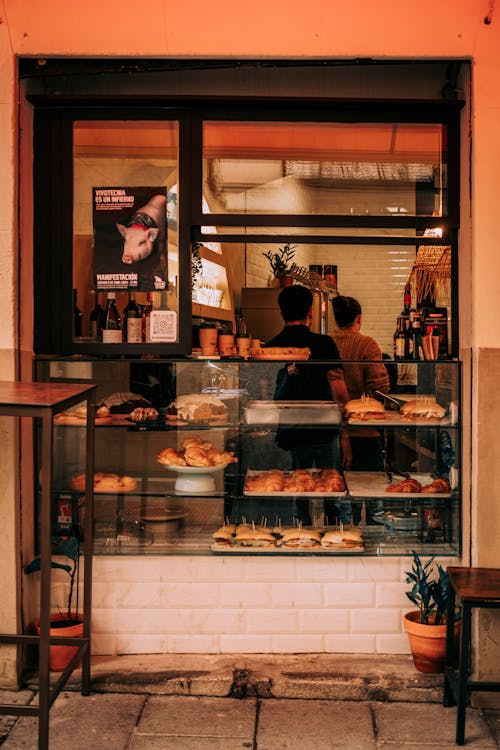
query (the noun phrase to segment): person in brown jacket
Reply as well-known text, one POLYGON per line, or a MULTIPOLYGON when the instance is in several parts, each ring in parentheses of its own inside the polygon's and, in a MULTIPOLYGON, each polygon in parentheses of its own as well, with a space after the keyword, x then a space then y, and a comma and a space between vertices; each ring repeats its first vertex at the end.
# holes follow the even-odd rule
MULTIPOLYGON (((382 353, 380 347, 373 338, 361 333, 362 312, 360 303, 353 297, 338 295, 332 299, 332 307, 338 329, 329 332, 337 345, 344 368, 344 376, 350 399, 359 399, 363 393, 376 397, 376 391, 388 393, 390 384, 387 370, 382 361, 382 353)), ((384 469, 382 438, 378 430, 350 428, 348 432, 350 443, 350 454, 343 442, 344 468, 356 471, 380 471, 384 469)))

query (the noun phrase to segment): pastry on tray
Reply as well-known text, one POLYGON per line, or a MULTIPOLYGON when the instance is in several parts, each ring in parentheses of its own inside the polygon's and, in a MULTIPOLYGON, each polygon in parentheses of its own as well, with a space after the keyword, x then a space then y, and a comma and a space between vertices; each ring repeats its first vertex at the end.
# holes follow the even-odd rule
POLYGON ((225 466, 230 463, 237 463, 237 459, 232 451, 221 451, 213 447, 212 443, 204 440, 197 434, 183 440, 181 449, 177 450, 171 447, 164 448, 157 456, 157 461, 165 466, 175 468, 176 466, 207 467, 225 466))
MULTIPOLYGON (((132 477, 125 475, 121 476, 115 473, 106 473, 98 472, 94 474, 94 480, 93 487, 94 491, 99 493, 103 492, 116 493, 132 492, 137 488, 138 484, 137 480, 132 477)), ((85 474, 80 474, 72 478, 71 483, 71 488, 76 491, 85 492, 85 474)))

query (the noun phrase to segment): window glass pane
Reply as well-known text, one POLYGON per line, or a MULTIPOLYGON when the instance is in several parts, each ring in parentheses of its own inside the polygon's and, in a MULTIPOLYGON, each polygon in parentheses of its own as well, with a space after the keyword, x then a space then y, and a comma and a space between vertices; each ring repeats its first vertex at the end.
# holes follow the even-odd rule
MULTIPOLYGON (((361 236, 357 245, 306 243, 293 240, 289 243, 294 255, 288 262, 292 278, 318 291, 317 311, 314 307, 313 329, 326 334, 335 327, 330 299, 337 293, 356 298, 362 306, 362 332, 374 338, 386 354, 393 356, 394 334, 398 316, 403 314, 405 285, 409 281, 411 289, 411 308, 424 308, 422 326, 428 334, 427 326, 442 325, 444 352, 449 353, 452 320, 451 297, 451 246, 422 246, 366 244, 361 236), (322 294, 326 294, 329 301, 321 312, 320 305, 322 294), (437 315, 432 322, 432 310, 437 315)), ((272 338, 283 325, 276 302, 280 281, 275 276, 273 262, 275 255, 282 257, 283 243, 245 243, 245 279, 241 303, 251 334, 264 340, 272 338)), ((231 252, 232 245, 223 244, 224 252, 231 252)))
POLYGON ((242 213, 325 215, 368 215, 445 216, 446 178, 445 127, 441 124, 373 123, 248 122, 214 122, 203 123, 203 195, 206 202, 205 213, 242 213))
POLYGON ((92 314, 96 300, 104 307, 110 292, 115 294, 118 311, 123 323, 123 310, 132 296, 139 307, 146 306, 148 293, 153 295, 150 301, 156 309, 168 308, 176 314, 168 316, 167 342, 178 341, 178 238, 177 215, 178 202, 179 124, 175 121, 80 121, 74 123, 73 146, 74 199, 73 206, 73 286, 78 308, 81 312, 81 331, 75 326, 74 337, 94 340, 99 337, 92 314))

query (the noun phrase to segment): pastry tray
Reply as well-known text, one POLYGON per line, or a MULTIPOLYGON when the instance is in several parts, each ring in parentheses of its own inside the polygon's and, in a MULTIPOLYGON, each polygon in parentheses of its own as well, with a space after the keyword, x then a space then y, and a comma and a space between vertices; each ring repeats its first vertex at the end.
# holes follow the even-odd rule
POLYGON ((319 400, 303 401, 285 401, 255 400, 248 403, 245 409, 246 424, 312 425, 324 424, 329 425, 340 425, 342 417, 342 412, 338 404, 328 401, 319 400))
MULTIPOLYGON (((302 497, 318 498, 329 497, 344 497, 346 494, 346 490, 339 492, 313 491, 307 492, 288 491, 276 492, 249 491, 244 490, 243 491, 244 496, 255 497, 274 497, 279 498, 302 497)), ((248 469, 245 477, 250 477, 258 475, 262 473, 262 470, 254 470, 248 469)), ((286 478, 291 472, 284 472, 286 478)), ((307 471, 313 471, 311 468, 307 471)))
MULTIPOLYGON (((349 495, 357 497, 382 497, 389 500, 393 498, 420 498, 423 500, 430 499, 449 498, 452 492, 444 493, 408 493, 386 492, 386 488, 391 484, 385 472, 358 472, 344 471, 344 478, 349 495)), ((418 473, 410 473, 409 476, 419 482, 424 486, 432 483, 434 477, 430 474, 418 473)), ((404 482, 404 477, 398 474, 393 474, 392 479, 392 483, 404 482)))

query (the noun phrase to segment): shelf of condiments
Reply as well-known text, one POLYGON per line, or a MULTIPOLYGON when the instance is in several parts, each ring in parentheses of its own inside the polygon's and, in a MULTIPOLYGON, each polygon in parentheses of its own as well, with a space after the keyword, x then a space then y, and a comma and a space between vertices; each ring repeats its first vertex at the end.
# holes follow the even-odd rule
POLYGON ((434 360, 448 358, 447 308, 441 307, 423 307, 418 309, 412 308, 410 283, 406 283, 404 297, 404 308, 401 314, 397 319, 396 328, 394 335, 394 360, 434 360))
MULTIPOLYGON (((95 304, 90 314, 90 332, 92 340, 106 344, 129 343, 155 343, 161 341, 175 341, 177 334, 177 312, 168 308, 168 292, 146 293, 146 304, 138 304, 134 293, 128 293, 128 303, 120 314, 116 299, 116 293, 110 291, 105 294, 104 308, 101 304, 99 294, 95 293, 95 304)), ((73 326, 74 338, 82 337, 82 313, 78 307, 76 295, 76 290, 73 290, 73 326)))

